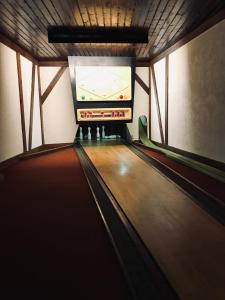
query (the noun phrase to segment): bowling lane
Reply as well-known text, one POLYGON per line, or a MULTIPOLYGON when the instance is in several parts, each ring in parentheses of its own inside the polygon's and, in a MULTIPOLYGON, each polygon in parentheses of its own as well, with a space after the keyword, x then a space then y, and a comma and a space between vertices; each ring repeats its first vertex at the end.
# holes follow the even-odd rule
POLYGON ((174 184, 152 167, 142 160, 132 152, 125 145, 114 143, 102 143, 83 145, 84 149, 105 182, 154 257, 181 299, 190 300, 194 299, 198 300, 225 299, 225 287, 224 283, 225 273, 225 227, 219 223, 198 206, 182 191, 174 184))

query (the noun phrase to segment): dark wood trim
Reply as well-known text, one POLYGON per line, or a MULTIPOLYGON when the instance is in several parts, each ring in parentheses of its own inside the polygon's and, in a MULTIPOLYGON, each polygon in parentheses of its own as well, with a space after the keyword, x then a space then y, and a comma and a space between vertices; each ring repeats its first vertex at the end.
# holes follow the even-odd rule
POLYGON ((200 35, 224 19, 225 19, 225 9, 224 9, 220 11, 220 12, 213 16, 208 19, 197 28, 191 32, 167 49, 161 53, 151 59, 150 63, 153 64, 157 62, 166 56, 170 54, 187 43, 200 35))
POLYGON ((135 67, 149 67, 150 63, 150 60, 146 61, 135 61, 135 67))
POLYGON ((139 76, 136 72, 135 74, 135 79, 144 90, 149 96, 150 92, 150 89, 149 88, 145 83, 139 76))
MULTIPOLYGON (((41 59, 38 61, 38 65, 41 67, 68 67, 68 61, 66 60, 52 59, 47 59, 45 60, 41 59)), ((135 61, 135 67, 149 67, 150 63, 150 61, 148 60, 146 61, 135 61)))
POLYGON ((156 105, 157 109, 158 120, 160 132, 161 141, 164 145, 164 136, 163 131, 162 120, 161 116, 159 100, 158 93, 157 85, 156 80, 155 74, 154 65, 151 67, 152 71, 152 76, 154 88, 155 97, 156 101, 156 105))
POLYGON ((20 104, 21 122, 22 135, 23 145, 23 152, 26 152, 27 150, 26 132, 25 120, 24 107, 23 89, 22 77, 21 62, 20 55, 17 51, 16 55, 17 67, 18 78, 19 94, 20 104))
POLYGON ((168 54, 165 58, 165 144, 168 145, 168 116, 169 98, 169 57, 168 54))
POLYGON ((68 63, 67 59, 66 61, 61 60, 60 62, 60 60, 56 61, 52 60, 47 60, 45 61, 39 60, 38 65, 41 67, 68 67, 68 63))
POLYGON ((45 143, 44 136, 44 131, 43 116, 42 104, 41 97, 41 85, 40 72, 40 68, 38 65, 37 69, 38 75, 38 83, 39 99, 40 113, 41 129, 42 145, 45 143))
POLYGON ((50 83, 41 97, 41 103, 43 104, 55 86, 63 74, 67 67, 61 67, 54 77, 50 83))
POLYGON ((28 150, 31 150, 32 146, 32 138, 33 122, 33 117, 34 101, 34 96, 35 80, 35 69, 36 67, 34 63, 33 62, 32 69, 32 77, 31 88, 31 92, 30 109, 30 114, 29 131, 29 135, 28 146, 28 150))
POLYGON ((149 75, 149 91, 150 89, 149 98, 149 139, 151 139, 151 95, 152 91, 151 86, 151 68, 149 65, 148 69, 149 75))
POLYGON ((5 161, 0 162, 0 172, 4 171, 6 169, 12 165, 18 162, 20 158, 20 156, 23 154, 18 154, 20 155, 17 155, 8 159, 4 160, 5 161))
POLYGON ((26 58, 32 62, 37 64, 38 63, 36 58, 29 52, 25 49, 18 45, 13 41, 4 35, 5 34, 0 33, 0 42, 4 44, 6 46, 15 51, 26 58))
POLYGON ((183 150, 178 148, 163 144, 158 142, 152 141, 153 142, 157 145, 161 147, 174 152, 190 158, 202 163, 206 164, 213 167, 223 171, 225 171, 225 163, 208 158, 194 153, 183 150))
MULTIPOLYGON (((66 144, 52 144, 52 147, 48 147, 49 148, 44 147, 47 145, 43 145, 39 147, 38 146, 36 151, 33 151, 34 149, 21 156, 20 159, 21 160, 27 159, 38 156, 50 153, 65 149, 71 147, 72 147, 73 144, 69 143, 64 143, 66 144)), ((50 144, 48 145, 50 146, 50 144)))

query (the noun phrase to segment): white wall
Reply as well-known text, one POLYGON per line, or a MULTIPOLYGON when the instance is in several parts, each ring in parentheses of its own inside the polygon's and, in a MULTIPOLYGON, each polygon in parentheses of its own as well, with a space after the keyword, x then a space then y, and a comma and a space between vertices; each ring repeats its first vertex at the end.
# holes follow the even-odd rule
MULTIPOLYGON (((134 101, 133 122, 131 123, 127 123, 127 125, 133 140, 135 140, 139 139, 138 126, 138 118, 142 115, 146 115, 149 123, 149 96, 139 84, 139 83, 135 81, 134 101)), ((149 86, 149 68, 147 67, 137 67, 136 70, 137 75, 144 81, 147 86, 149 86)))
POLYGON ((169 57, 169 145, 192 152, 213 159, 225 162, 225 51, 225 20, 224 20, 171 54, 169 57))
MULTIPOLYGON (((45 144, 54 143, 70 143, 74 141, 75 135, 78 127, 75 123, 75 117, 73 103, 72 92, 70 80, 69 72, 68 68, 67 68, 45 101, 43 105, 43 115, 45 144)), ((46 82, 50 83, 57 71, 52 67, 41 67, 40 71, 41 79, 41 86, 47 88, 48 84, 46 82)), ((45 90, 42 87, 42 94, 43 94, 45 90)))
POLYGON ((0 43, 0 161, 3 161, 19 154, 23 152, 22 133, 21 129, 20 106, 19 96, 18 79, 17 73, 16 54, 15 52, 4 45, 0 43))

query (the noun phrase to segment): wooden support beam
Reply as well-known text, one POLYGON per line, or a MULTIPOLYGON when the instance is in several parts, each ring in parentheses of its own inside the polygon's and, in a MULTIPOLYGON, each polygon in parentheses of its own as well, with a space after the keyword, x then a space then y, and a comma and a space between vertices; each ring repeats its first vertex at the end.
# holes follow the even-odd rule
POLYGON ((41 67, 68 67, 68 61, 66 60, 39 60, 38 66, 39 65, 41 67))
POLYGON ((149 96, 150 92, 149 88, 145 83, 139 76, 139 75, 135 73, 135 79, 145 91, 149 96))
POLYGON ((59 80, 66 69, 66 67, 61 67, 55 76, 50 83, 41 97, 41 103, 43 104, 55 86, 59 80))
POLYGON ((41 87, 40 72, 40 68, 39 65, 37 68, 38 72, 38 83, 39 99, 40 113, 41 129, 42 145, 44 145, 45 144, 44 133, 43 116, 42 104, 41 97, 41 87))
POLYGON ((28 148, 28 150, 31 150, 32 146, 32 139, 33 123, 33 116, 34 100, 34 96, 35 80, 35 68, 36 68, 34 63, 33 62, 32 69, 32 75, 31 88, 31 92, 30 109, 30 114, 29 131, 28 148))
POLYGON ((169 94, 169 57, 168 54, 165 58, 165 144, 168 145, 168 113, 169 97, 168 92, 169 94))
POLYGON ((152 65, 152 76, 154 88, 155 97, 156 101, 156 105, 157 109, 158 120, 160 132, 161 141, 164 145, 164 136, 163 132, 162 121, 160 109, 159 100, 158 91, 157 87, 155 74, 154 65, 152 65))
POLYGON ((149 95, 149 138, 151 141, 151 91, 152 93, 151 84, 151 68, 149 65, 148 69, 149 75, 149 92, 150 90, 149 95))
POLYGON ((20 105, 21 121, 22 134, 23 146, 23 152, 26 152, 27 150, 26 133, 25 119, 24 108, 23 88, 22 80, 22 76, 21 63, 20 55, 17 51, 16 55, 17 67, 18 80, 19 92, 20 105))

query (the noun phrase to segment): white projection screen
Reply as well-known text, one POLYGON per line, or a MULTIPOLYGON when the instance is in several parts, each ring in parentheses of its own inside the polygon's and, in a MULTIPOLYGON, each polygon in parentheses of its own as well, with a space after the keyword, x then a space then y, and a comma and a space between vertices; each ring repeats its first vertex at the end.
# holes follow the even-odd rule
POLYGON ((130 101, 132 98, 131 73, 131 66, 75 66, 76 82, 76 96, 77 101, 130 101))

